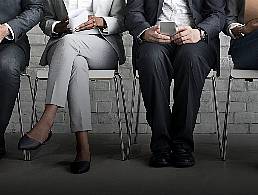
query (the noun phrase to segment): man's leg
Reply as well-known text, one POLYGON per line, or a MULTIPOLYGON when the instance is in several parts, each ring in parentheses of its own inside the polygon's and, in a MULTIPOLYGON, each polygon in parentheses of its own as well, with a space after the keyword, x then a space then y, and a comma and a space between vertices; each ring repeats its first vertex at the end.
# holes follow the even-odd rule
POLYGON ((173 65, 175 73, 174 92, 174 103, 172 111, 172 128, 170 134, 172 140, 171 144, 172 146, 172 150, 183 149, 191 153, 194 149, 193 132, 195 125, 197 115, 199 110, 200 104, 200 99, 205 80, 210 71, 211 67, 216 63, 216 54, 212 50, 205 42, 200 42, 196 44, 189 44, 178 47, 176 53, 175 60, 173 65))
POLYGON ((4 134, 9 122, 13 109, 20 85, 20 75, 21 69, 25 67, 25 55, 23 50, 14 44, 2 44, 0 47, 0 93, 1 91, 0 100, 0 155, 5 153, 4 134))
POLYGON ((170 88, 172 79, 173 71, 172 64, 169 56, 173 56, 174 47, 170 45, 164 45, 153 43, 145 43, 141 45, 139 51, 139 55, 137 63, 137 68, 139 72, 139 76, 140 86, 142 91, 145 107, 147 111, 147 120, 152 130, 151 146, 151 150, 154 156, 164 153, 167 154, 171 152, 170 143, 170 138, 169 133, 171 125, 170 95, 170 88))
POLYGON ((234 63, 234 67, 238 69, 252 69, 257 70, 258 68, 258 30, 256 30, 256 31, 246 36, 232 41, 231 47, 230 49, 230 53, 232 57, 232 59, 234 63))

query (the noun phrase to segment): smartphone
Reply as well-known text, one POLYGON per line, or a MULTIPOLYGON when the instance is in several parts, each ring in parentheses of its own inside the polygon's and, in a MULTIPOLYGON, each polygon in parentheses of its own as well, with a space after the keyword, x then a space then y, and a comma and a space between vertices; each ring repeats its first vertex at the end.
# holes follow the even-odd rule
POLYGON ((176 24, 175 22, 167 21, 161 21, 160 24, 160 30, 161 34, 168 35, 168 36, 172 36, 176 34, 176 24))

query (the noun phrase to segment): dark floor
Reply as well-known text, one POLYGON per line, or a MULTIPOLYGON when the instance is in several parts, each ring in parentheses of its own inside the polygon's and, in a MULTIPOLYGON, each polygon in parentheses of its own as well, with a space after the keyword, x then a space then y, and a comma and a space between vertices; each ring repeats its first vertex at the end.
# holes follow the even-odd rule
POLYGON ((196 135, 196 153, 197 163, 195 167, 186 169, 166 168, 158 169, 147 167, 148 160, 150 153, 148 147, 149 136, 144 136, 140 137, 140 144, 133 146, 133 159, 124 162, 120 161, 119 148, 117 135, 92 135, 91 140, 93 155, 92 167, 89 173, 82 175, 73 175, 69 173, 69 162, 74 158, 74 152, 73 148, 74 140, 71 135, 55 134, 49 144, 37 151, 33 153, 33 159, 30 163, 22 161, 22 154, 16 150, 18 135, 12 134, 7 135, 8 149, 8 155, 0 161, 0 195, 14 194, 39 195, 43 194, 56 195, 94 194, 98 195, 107 194, 124 194, 122 195, 152 194, 191 195, 189 194, 204 195, 254 195, 258 194, 258 135, 229 135, 228 161, 223 162, 218 159, 217 143, 215 135, 196 135))

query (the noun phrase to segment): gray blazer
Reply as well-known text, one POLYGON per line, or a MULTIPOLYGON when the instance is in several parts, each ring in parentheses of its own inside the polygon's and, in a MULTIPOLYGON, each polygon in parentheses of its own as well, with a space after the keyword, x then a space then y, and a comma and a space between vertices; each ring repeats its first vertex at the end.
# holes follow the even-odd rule
MULTIPOLYGON (((122 64, 125 62, 125 55, 123 43, 122 38, 122 33, 124 29, 124 15, 123 17, 125 6, 125 0, 93 0, 93 11, 96 16, 103 17, 107 23, 108 29, 108 33, 100 33, 106 41, 111 44, 111 45, 117 53, 119 58, 119 63, 122 64)), ((55 21, 59 21, 65 18, 68 14, 63 0, 46 0, 44 7, 44 18, 40 24, 40 26, 43 32, 50 37, 50 39, 43 53, 40 64, 44 66, 48 64, 47 59, 47 54, 52 45, 56 43, 62 36, 57 37, 52 34, 52 26, 55 21)))
POLYGON ((43 4, 42 0, 0 0, 0 24, 7 23, 12 29, 15 35, 14 40, 15 43, 24 50, 26 58, 26 62, 29 63, 30 49, 28 38, 25 34, 36 25, 41 19, 43 11, 43 4))
POLYGON ((244 24, 244 18, 245 4, 245 0, 227 0, 226 13, 227 17, 226 18, 226 23, 225 27, 224 32, 229 35, 228 28, 230 24, 235 23, 239 23, 244 24))

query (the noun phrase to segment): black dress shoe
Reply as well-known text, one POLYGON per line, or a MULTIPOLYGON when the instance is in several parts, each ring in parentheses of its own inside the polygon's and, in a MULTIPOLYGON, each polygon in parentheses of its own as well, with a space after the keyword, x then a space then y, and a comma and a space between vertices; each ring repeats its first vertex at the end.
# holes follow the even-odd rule
POLYGON ((80 174, 88 172, 90 168, 90 161, 75 161, 71 163, 70 168, 72 173, 75 174, 80 174))
POLYGON ((194 166, 195 162, 194 156, 193 156, 192 152, 183 148, 176 148, 171 154, 171 158, 170 158, 172 166, 176 167, 181 168, 191 167, 194 166))
POLYGON ((152 167, 158 168, 171 166, 171 162, 170 157, 171 157, 169 152, 162 152, 164 153, 160 153, 152 154, 152 155, 149 162, 149 165, 152 167))
POLYGON ((52 131, 50 131, 48 135, 48 138, 43 142, 39 142, 39 141, 29 137, 27 134, 25 135, 19 140, 18 147, 19 150, 35 150, 39 148, 39 147, 43 145, 47 142, 49 141, 52 136, 52 131))

